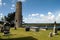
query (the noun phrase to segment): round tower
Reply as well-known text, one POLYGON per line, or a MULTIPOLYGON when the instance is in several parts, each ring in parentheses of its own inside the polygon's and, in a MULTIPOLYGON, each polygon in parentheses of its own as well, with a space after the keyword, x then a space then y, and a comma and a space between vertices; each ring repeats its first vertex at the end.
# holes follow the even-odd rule
POLYGON ((21 27, 22 25, 22 2, 20 1, 16 3, 16 8, 15 19, 15 27, 21 27))

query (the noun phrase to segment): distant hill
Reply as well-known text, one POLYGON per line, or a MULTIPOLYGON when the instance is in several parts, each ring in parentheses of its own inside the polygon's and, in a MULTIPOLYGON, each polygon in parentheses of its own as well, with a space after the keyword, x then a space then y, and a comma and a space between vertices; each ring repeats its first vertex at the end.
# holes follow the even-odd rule
MULTIPOLYGON (((54 26, 54 23, 25 23, 22 25, 29 26, 47 26, 45 25, 50 26, 54 26)), ((60 23, 56 23, 57 26, 60 26, 60 23)))

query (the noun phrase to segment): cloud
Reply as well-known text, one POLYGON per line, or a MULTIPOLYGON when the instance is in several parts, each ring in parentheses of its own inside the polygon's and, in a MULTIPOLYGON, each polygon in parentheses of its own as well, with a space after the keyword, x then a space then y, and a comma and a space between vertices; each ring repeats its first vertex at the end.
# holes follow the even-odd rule
POLYGON ((60 14, 57 15, 60 17, 60 14))
POLYGON ((41 14, 39 13, 31 14, 30 13, 28 17, 24 18, 24 22, 27 23, 54 23, 54 21, 57 21, 55 22, 60 23, 60 14, 57 14, 57 16, 54 16, 56 15, 51 12, 48 12, 47 15, 41 14), (40 15, 40 16, 39 17, 39 15, 40 15))
POLYGON ((55 20, 55 17, 52 12, 48 12, 48 19, 51 21, 55 20))
POLYGON ((15 0, 11 0, 13 4, 15 1, 15 0))
POLYGON ((3 13, 0 13, 0 21, 2 17, 3 19, 4 17, 3 13))
POLYGON ((7 3, 3 3, 4 7, 6 4, 7 3))
POLYGON ((48 15, 52 15, 52 12, 48 12, 48 15))
POLYGON ((60 14, 58 14, 56 18, 56 20, 59 24, 60 22, 60 14))
POLYGON ((17 1, 25 2, 27 0, 19 0, 17 1))
POLYGON ((40 17, 44 17, 44 14, 40 14, 40 17))
POLYGON ((4 5, 5 7, 6 3, 3 3, 2 0, 0 0, 0 6, 4 5))
POLYGON ((2 6, 2 0, 0 0, 0 6, 2 6))
POLYGON ((15 8, 11 7, 11 11, 12 10, 15 8))
POLYGON ((11 9, 12 11, 15 7, 15 4, 12 4, 11 9))
POLYGON ((15 7, 15 4, 12 4, 12 7, 15 7))
POLYGON ((28 15, 31 16, 39 16, 39 14, 37 13, 35 14, 28 15))

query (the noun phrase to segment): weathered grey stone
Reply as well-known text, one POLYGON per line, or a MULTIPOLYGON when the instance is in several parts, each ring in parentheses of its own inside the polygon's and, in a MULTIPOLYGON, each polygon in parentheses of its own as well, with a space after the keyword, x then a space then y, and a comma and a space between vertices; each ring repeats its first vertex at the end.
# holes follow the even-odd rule
POLYGON ((53 37, 52 32, 50 32, 49 35, 49 37, 53 37))
POLYGON ((18 27, 22 27, 22 1, 21 3, 20 1, 16 3, 16 8, 15 19, 15 27, 17 28, 18 27))
POLYGON ((10 31, 10 25, 7 21, 7 23, 4 23, 3 29, 4 31, 4 35, 9 35, 10 31))
POLYGON ((57 34, 56 22, 54 24, 53 31, 53 35, 57 35, 58 33, 57 34))
POLYGON ((28 31, 30 31, 30 27, 28 26, 26 26, 25 30, 28 31))
POLYGON ((53 35, 56 35, 57 33, 57 29, 54 25, 53 31, 53 35))
POLYGON ((45 26, 46 30, 48 30, 47 24, 46 27, 45 26))
POLYGON ((35 29, 37 31, 35 32, 39 32, 40 27, 39 29, 39 27, 35 29))

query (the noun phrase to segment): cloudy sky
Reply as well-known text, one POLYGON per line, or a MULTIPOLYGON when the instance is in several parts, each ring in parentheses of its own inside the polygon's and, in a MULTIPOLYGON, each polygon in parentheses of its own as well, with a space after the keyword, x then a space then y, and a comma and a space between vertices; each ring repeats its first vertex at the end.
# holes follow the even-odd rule
POLYGON ((60 23, 60 0, 0 0, 0 18, 2 14, 3 16, 8 14, 9 13, 16 11, 15 9, 17 8, 15 6, 17 1, 22 1, 22 7, 23 21, 26 23, 53 23, 55 21, 58 23, 60 23))

